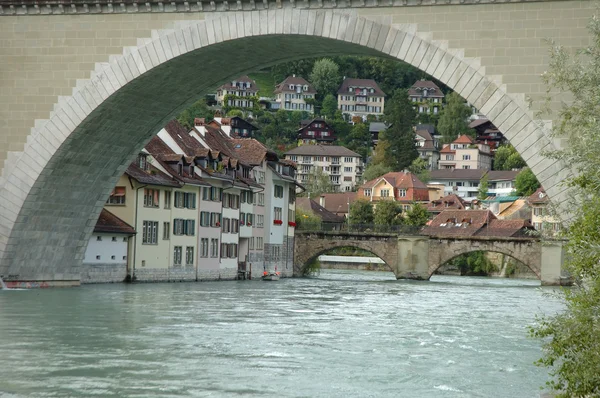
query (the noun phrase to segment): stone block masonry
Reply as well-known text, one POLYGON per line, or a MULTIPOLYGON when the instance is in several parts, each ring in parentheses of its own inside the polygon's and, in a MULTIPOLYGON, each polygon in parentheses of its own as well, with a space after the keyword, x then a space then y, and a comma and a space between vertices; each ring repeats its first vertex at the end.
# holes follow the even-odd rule
POLYGON ((539 77, 548 64, 546 38, 552 38, 568 47, 587 45, 591 39, 585 27, 596 6, 592 2, 583 0, 528 2, 501 2, 474 4, 452 0, 450 4, 431 6, 433 2, 406 2, 424 5, 407 7, 397 0, 380 6, 378 2, 324 2, 333 8, 312 9, 323 2, 310 0, 306 7, 296 2, 243 2, 241 11, 225 2, 205 13, 180 10, 186 3, 177 2, 174 12, 154 12, 143 12, 145 6, 112 7, 112 12, 86 10, 79 2, 73 13, 46 14, 44 6, 26 6, 27 15, 17 15, 11 10, 0 17, 0 161, 4 161, 0 178, 0 274, 30 281, 53 280, 80 282, 80 267, 88 239, 108 194, 132 158, 165 123, 196 100, 230 78, 287 60, 336 54, 377 56, 403 60, 435 76, 481 109, 489 111, 490 118, 517 147, 543 185, 551 200, 568 214, 569 191, 561 184, 570 173, 569 166, 543 157, 541 150, 556 148, 545 128, 537 124, 526 99, 537 99, 546 92, 539 77))

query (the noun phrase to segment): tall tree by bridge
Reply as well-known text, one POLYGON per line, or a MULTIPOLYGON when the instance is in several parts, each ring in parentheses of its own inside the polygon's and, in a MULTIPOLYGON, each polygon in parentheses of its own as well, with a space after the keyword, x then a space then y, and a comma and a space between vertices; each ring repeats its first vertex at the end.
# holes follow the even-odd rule
POLYGON ((573 217, 566 234, 568 254, 565 266, 576 281, 579 288, 563 292, 567 310, 554 316, 543 318, 537 327, 532 328, 532 335, 543 339, 544 356, 540 359, 539 364, 550 368, 553 379, 547 384, 561 397, 600 397, 600 330, 598 316, 600 309, 600 232, 598 225, 600 214, 600 105, 600 20, 596 14, 588 25, 593 37, 590 46, 577 53, 568 52, 565 48, 553 43, 550 54, 550 68, 543 76, 545 83, 552 89, 567 94, 573 101, 561 110, 559 122, 554 124, 554 133, 556 137, 567 139, 568 143, 562 150, 556 152, 551 156, 570 165, 576 173, 565 182, 575 188, 577 194, 571 197, 573 217))

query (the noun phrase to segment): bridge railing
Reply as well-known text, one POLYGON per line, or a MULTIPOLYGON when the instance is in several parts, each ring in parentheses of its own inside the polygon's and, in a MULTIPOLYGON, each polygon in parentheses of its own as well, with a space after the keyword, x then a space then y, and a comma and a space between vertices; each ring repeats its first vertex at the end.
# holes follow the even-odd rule
POLYGON ((402 235, 420 235, 421 233, 422 227, 402 225, 386 225, 364 224, 341 224, 319 223, 301 223, 296 226, 295 230, 299 232, 334 232, 357 233, 384 233, 402 235))

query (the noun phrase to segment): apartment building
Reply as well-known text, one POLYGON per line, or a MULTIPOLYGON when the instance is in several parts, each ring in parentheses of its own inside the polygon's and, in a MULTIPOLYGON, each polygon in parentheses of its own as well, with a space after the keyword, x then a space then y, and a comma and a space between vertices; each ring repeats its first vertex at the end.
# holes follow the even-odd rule
POLYGON ((263 270, 278 266, 283 276, 292 276, 294 224, 287 222, 295 209, 295 165, 280 159, 256 140, 231 138, 230 133, 197 119, 191 132, 175 121, 170 121, 146 146, 120 179, 105 205, 116 217, 135 228, 136 233, 128 247, 126 274, 128 279, 142 281, 165 281, 235 279, 239 276, 261 277, 263 270))
POLYGON ((434 82, 427 80, 418 80, 409 88, 408 93, 410 101, 414 104, 413 108, 420 114, 430 114, 435 115, 439 114, 442 109, 444 96, 443 92, 440 89, 434 82))
POLYGON ((313 103, 317 92, 311 84, 303 78, 295 75, 286 77, 286 79, 277 85, 274 91, 276 103, 280 104, 279 109, 289 110, 290 111, 294 110, 305 111, 310 113, 314 113, 314 107, 313 103))
POLYGON ((303 145, 289 151, 284 154, 286 160, 294 161, 298 166, 297 180, 300 184, 305 183, 309 180, 309 176, 318 169, 330 177, 331 181, 338 191, 350 191, 361 182, 364 165, 360 155, 342 146, 324 145, 303 145))
POLYGON ((361 199, 366 199, 372 202, 378 202, 382 200, 394 200, 402 205, 404 210, 409 210, 413 203, 421 203, 425 204, 429 202, 429 188, 412 173, 408 172, 389 172, 375 179, 365 182, 358 190, 357 197, 361 199))
POLYGON ((527 198, 527 202, 531 208, 531 222, 536 230, 552 235, 557 234, 561 229, 561 224, 559 220, 552 216, 549 207, 550 201, 544 189, 540 187, 531 195, 527 198))
POLYGON ((495 171, 479 169, 439 169, 431 172, 429 184, 441 184, 444 188, 444 195, 455 194, 461 198, 468 200, 476 199, 479 193, 480 182, 483 177, 487 175, 488 181, 488 187, 487 196, 491 196, 502 197, 511 195, 515 189, 515 179, 520 171, 495 171))
POLYGON ((462 135, 449 144, 445 144, 440 151, 439 169, 478 169, 487 170, 491 169, 492 157, 489 144, 476 143, 473 139, 466 135, 462 135))
POLYGON ((366 120, 367 115, 374 115, 378 116, 383 115, 385 106, 385 94, 374 80, 370 79, 366 79, 344 78, 343 82, 338 90, 338 107, 343 113, 351 115, 353 117, 358 116, 366 120))
POLYGON ((228 82, 217 88, 216 103, 221 106, 226 106, 231 108, 248 109, 252 109, 256 104, 255 103, 259 90, 259 88, 254 80, 249 78, 248 76, 242 76, 234 80, 228 82))

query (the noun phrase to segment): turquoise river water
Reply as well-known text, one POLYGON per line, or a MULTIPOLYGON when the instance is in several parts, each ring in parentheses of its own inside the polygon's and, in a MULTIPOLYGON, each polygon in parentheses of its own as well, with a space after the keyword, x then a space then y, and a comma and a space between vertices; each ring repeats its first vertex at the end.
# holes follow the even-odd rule
POLYGON ((539 397, 548 372, 532 364, 541 354, 540 343, 527 337, 527 326, 535 322, 535 315, 554 313, 562 308, 557 300, 546 296, 538 281, 437 276, 430 282, 397 282, 391 273, 336 271, 323 271, 318 278, 288 279, 272 282, 256 281, 84 286, 80 288, 0 291, 0 397, 111 397, 183 396, 218 397, 539 397))

